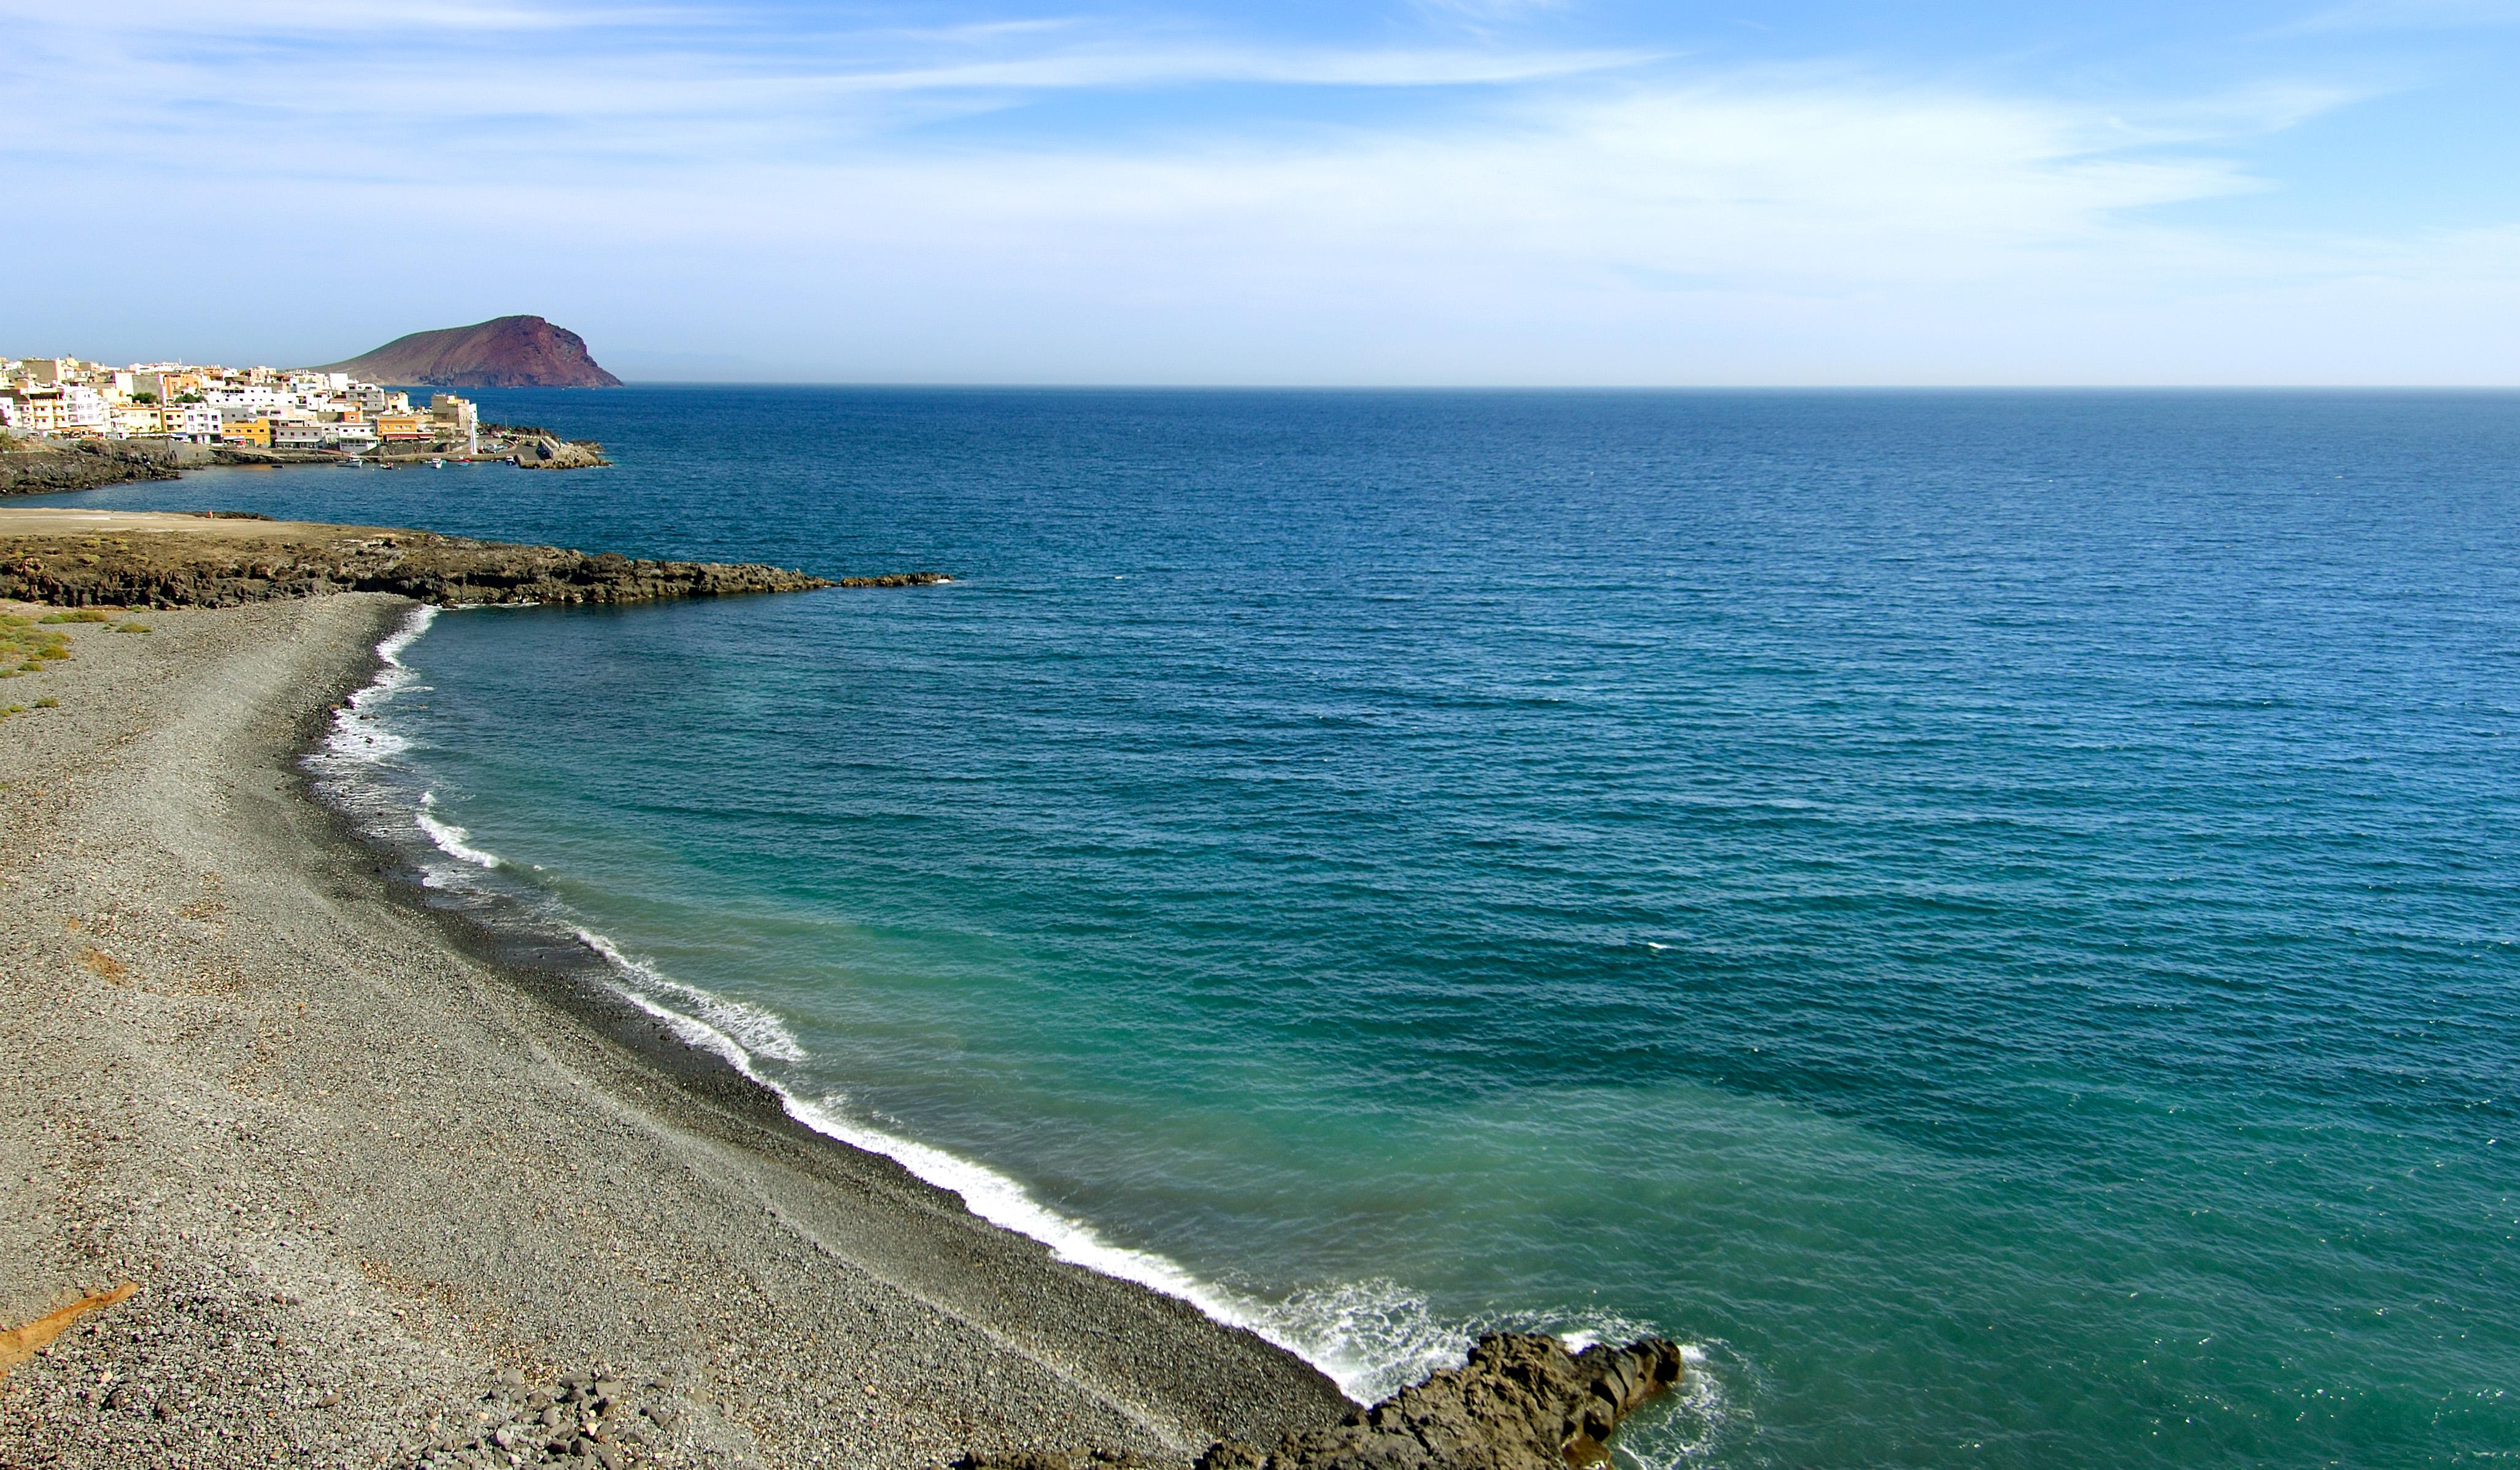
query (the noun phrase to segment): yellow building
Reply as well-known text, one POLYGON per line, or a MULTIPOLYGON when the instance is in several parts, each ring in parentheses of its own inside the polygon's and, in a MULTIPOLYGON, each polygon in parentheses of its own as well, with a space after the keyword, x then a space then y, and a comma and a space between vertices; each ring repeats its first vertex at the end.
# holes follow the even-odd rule
POLYGON ((265 449, 272 447, 272 425, 268 418, 223 423, 219 437, 225 442, 265 449))
POLYGON ((380 438, 387 440, 412 440, 429 437, 426 416, 415 414, 388 414, 379 416, 374 424, 380 438))

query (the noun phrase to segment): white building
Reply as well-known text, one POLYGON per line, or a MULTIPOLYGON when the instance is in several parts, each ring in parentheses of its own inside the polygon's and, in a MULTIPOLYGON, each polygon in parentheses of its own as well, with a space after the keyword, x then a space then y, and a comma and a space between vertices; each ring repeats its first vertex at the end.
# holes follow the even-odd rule
POLYGON ((477 407, 473 402, 451 394, 440 393, 432 396, 429 414, 434 423, 448 427, 463 438, 466 454, 478 453, 478 429, 477 407))
POLYGON ((70 384, 57 387, 32 389, 23 395, 28 432, 63 435, 105 435, 112 431, 112 417, 104 397, 89 386, 70 384))
POLYGON ((204 401, 219 408, 230 420, 271 416, 296 406, 293 396, 285 389, 273 386, 248 384, 206 388, 202 394, 204 401))
POLYGON ((30 387, 20 396, 20 404, 22 431, 31 434, 49 434, 64 431, 65 412, 60 389, 48 387, 30 387))
POLYGON ((223 416, 219 409, 204 402, 172 406, 169 411, 169 430, 197 443, 216 443, 223 426, 223 416), (180 413, 179 421, 172 417, 180 413))

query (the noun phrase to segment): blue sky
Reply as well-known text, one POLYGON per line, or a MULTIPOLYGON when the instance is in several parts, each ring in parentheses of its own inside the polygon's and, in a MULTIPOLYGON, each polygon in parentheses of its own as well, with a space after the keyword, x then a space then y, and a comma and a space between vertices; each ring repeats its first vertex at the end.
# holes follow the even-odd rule
POLYGON ((249 0, 211 8, 142 0, 105 8, 1 0, 2 162, 17 205, 0 303, 0 352, 308 362, 345 355, 406 331, 529 310, 576 329, 627 378, 1179 383, 2520 383, 2520 0, 2017 6, 1962 3, 1652 5, 1597 0, 1411 0, 1390 4, 687 5, 530 0, 249 0))

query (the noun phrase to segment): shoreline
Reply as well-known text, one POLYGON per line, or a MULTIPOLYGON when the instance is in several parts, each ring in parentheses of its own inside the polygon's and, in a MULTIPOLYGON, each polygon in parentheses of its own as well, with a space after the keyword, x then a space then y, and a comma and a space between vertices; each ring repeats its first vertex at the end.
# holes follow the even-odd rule
POLYGON ((221 606, 346 592, 391 593, 441 605, 492 603, 623 603, 765 593, 927 586, 952 580, 932 571, 831 579, 760 564, 656 560, 460 537, 404 528, 280 520, 237 512, 177 513, 55 507, 0 507, 0 596, 63 606, 221 606))
POLYGON ((1490 1335, 1462 1366, 1361 1409, 1321 1370, 1144 1264, 980 1165, 955 1160, 1120 1260, 1085 1264, 898 1154, 938 1152, 852 1128, 749 1074, 741 1047, 703 1024, 641 1002, 599 936, 468 910, 326 791, 323 760, 392 667, 391 642, 426 625, 409 599, 359 593, 70 622, 77 647, 34 676, 47 694, 0 754, 0 991, 27 1075, 0 1103, 0 1325, 111 1299, 0 1380, 0 1464, 249 1463, 738 1467, 821 1464, 1057 1470, 1099 1462, 1229 1470, 1553 1470, 1689 1375, 1682 1349, 1658 1339, 1575 1353, 1548 1336, 1490 1335))
MULTIPOLYGON (((471 848, 460 854, 436 831, 414 824, 422 839, 394 838, 363 827, 364 817, 320 787, 353 782, 353 771, 315 772, 361 710, 361 697, 382 689, 398 652, 422 637, 441 609, 422 603, 377 643, 371 679, 301 735, 296 767, 303 800, 330 819, 337 841, 378 867, 379 896, 436 925, 447 945, 504 972, 516 986, 622 1047, 649 1067, 791 1139, 898 1170, 910 1186, 933 1192, 940 1204, 1044 1247, 1055 1261, 1183 1303, 1227 1331, 1250 1334, 1328 1380, 1351 1407, 1362 1403, 1328 1365, 1269 1332, 1253 1303, 1238 1303, 1162 1255, 1109 1241, 1096 1226, 1045 1205, 1022 1183, 983 1163, 844 1119, 756 1074, 744 1044, 706 1020, 641 995, 625 974, 649 968, 589 929, 532 912, 521 898, 485 886, 456 892, 430 881, 428 854, 481 868, 506 861, 471 848)), ((376 816, 397 828, 399 808, 376 816)))
POLYGON ((147 640, 86 633, 68 663, 38 677, 66 695, 0 762, 10 790, 45 793, 12 814, 0 842, 0 933, 22 958, 9 981, 35 1075, 0 1111, 0 1151, 11 1195, 0 1252, 0 1314, 26 1319, 105 1275, 140 1281, 140 1295, 69 1333, 0 1386, 0 1451, 67 1464, 127 1464, 176 1447, 215 1464, 183 1430, 215 1415, 236 1457, 419 1456, 511 1369, 534 1383, 608 1373, 654 1405, 639 1463, 937 1465, 961 1453, 1102 1446, 1183 1464, 1217 1438, 1267 1441, 1332 1422, 1351 1405, 1311 1366, 1175 1299, 1053 1260, 1047 1246, 989 1225, 893 1162, 808 1132, 768 1092, 599 990, 569 957, 467 949, 447 915, 404 895, 349 822, 315 799, 297 762, 379 665, 372 648, 407 601, 355 596, 159 616, 147 640), (208 1149, 183 1122, 204 1095, 248 1093, 208 1149), (188 1013, 172 1028, 116 1016, 132 1006, 188 1013), (159 1038, 190 1033, 227 1044, 174 1050, 159 1038), (61 771, 85 735, 91 770, 61 771), (577 1295, 564 1311, 547 1299, 564 1281, 577 1295), (114 789, 139 762, 142 791, 114 789))

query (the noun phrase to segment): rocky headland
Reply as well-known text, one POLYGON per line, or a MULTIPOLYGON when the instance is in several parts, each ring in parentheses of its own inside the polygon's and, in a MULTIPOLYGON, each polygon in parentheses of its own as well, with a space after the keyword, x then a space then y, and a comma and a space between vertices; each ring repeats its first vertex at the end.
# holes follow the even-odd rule
POLYGON ((112 484, 179 478, 181 469, 215 464, 214 452, 206 447, 161 440, 85 440, 67 442, 39 439, 10 439, 0 451, 0 496, 37 494, 94 488, 112 484))
POLYGON ((438 604, 623 603, 842 587, 907 587, 947 581, 940 573, 915 572, 833 579, 764 565, 632 558, 616 554, 481 541, 416 530, 272 521, 250 516, 85 512, 48 509, 0 512, 0 596, 63 606, 214 607, 343 592, 385 592, 438 604))

